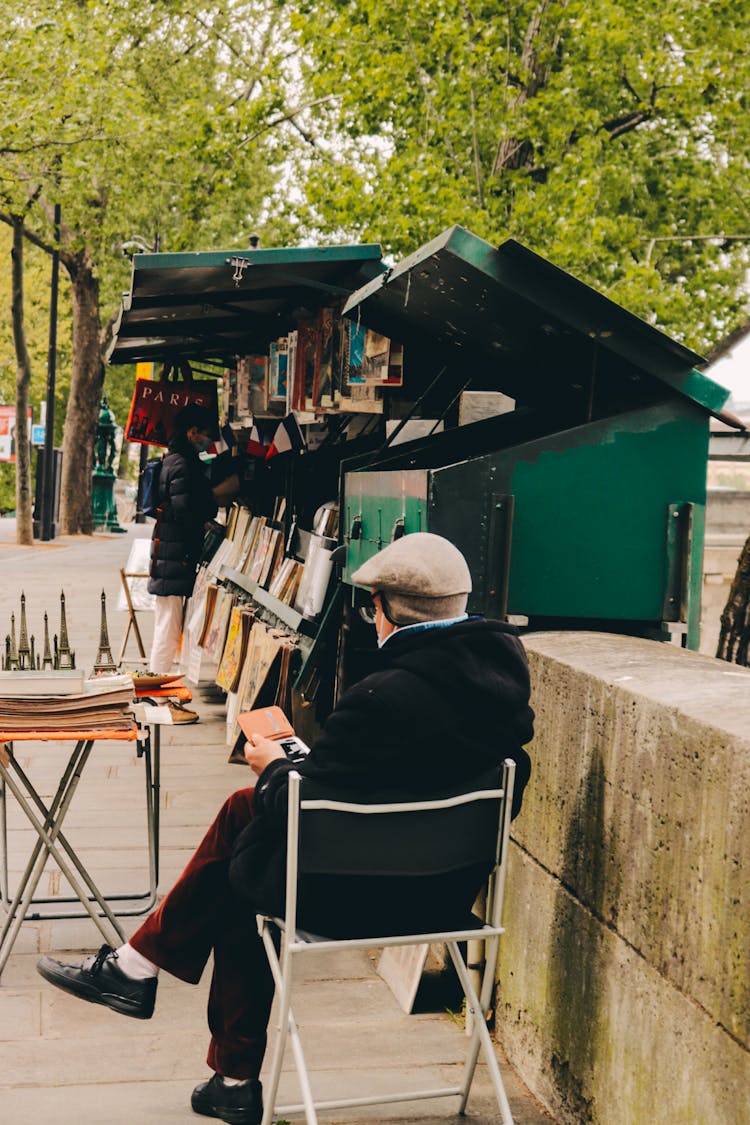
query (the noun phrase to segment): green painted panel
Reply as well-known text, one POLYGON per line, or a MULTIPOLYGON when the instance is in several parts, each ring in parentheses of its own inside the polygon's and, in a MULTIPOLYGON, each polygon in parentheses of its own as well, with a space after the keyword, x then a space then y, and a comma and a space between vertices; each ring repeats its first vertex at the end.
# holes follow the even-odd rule
POLYGON ((343 580, 351 582, 351 574, 368 559, 393 540, 404 526, 404 534, 427 530, 426 496, 427 474, 422 470, 399 473, 365 472, 347 474, 344 513, 343 539, 347 546, 347 559, 343 580))
POLYGON ((380 244, 353 244, 348 245, 310 248, 290 247, 256 250, 250 249, 191 252, 138 254, 133 257, 134 270, 139 271, 224 268, 232 257, 241 258, 255 266, 355 262, 381 258, 380 244))
POLYGON ((660 622, 665 614, 665 601, 671 593, 688 607, 690 644, 694 638, 699 612, 708 433, 707 415, 688 400, 661 404, 591 423, 451 465, 419 470, 379 470, 346 474, 345 539, 349 546, 345 581, 362 562, 390 540, 394 520, 406 511, 406 531, 427 530, 450 537, 466 555, 473 576, 472 612, 492 612, 503 582, 510 538, 508 613, 529 617, 660 622), (670 505, 690 512, 690 534, 668 538, 670 505), (361 539, 350 539, 352 520, 362 516, 361 539), (512 522, 493 520, 494 507, 512 513, 512 522), (404 508, 403 490, 413 494, 404 508))
MULTIPOLYGON (((707 418, 694 406, 671 403, 581 427, 576 438, 568 432, 565 445, 551 437, 514 450, 511 491, 516 496, 509 598, 510 614, 660 620, 666 579, 666 525, 668 504, 680 502, 704 505, 708 433, 707 418)), ((699 529, 696 549, 702 554, 702 535, 699 529)))

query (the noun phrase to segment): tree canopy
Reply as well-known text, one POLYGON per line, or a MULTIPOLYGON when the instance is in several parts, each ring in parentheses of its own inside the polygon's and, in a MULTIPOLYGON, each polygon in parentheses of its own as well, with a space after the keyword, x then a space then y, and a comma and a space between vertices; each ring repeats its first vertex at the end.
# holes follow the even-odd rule
POLYGON ((248 0, 202 8, 177 0, 81 0, 61 6, 51 0, 34 0, 22 8, 11 0, 0 0, 7 35, 0 46, 0 73, 6 75, 0 122, 0 219, 23 214, 27 239, 48 252, 53 249, 53 204, 62 204, 61 261, 70 278, 73 321, 72 367, 64 439, 62 520, 65 531, 86 530, 90 518, 87 480, 102 377, 101 351, 109 319, 127 282, 127 261, 121 250, 137 234, 152 246, 156 236, 171 250, 243 245, 262 219, 274 236, 272 198, 285 157, 290 113, 283 68, 274 66, 283 7, 272 0, 248 0))
POLYGON ((418 6, 399 0, 313 0, 300 4, 294 21, 305 52, 305 81, 323 102, 308 183, 309 206, 322 227, 355 230, 363 239, 379 239, 396 254, 407 252, 456 221, 494 242, 513 236, 699 350, 707 348, 739 320, 750 246, 748 167, 750 152, 750 11, 723 0, 710 4, 684 0, 585 3, 581 0, 522 0, 502 6, 482 0, 423 0, 418 6))
MULTIPOLYGON (((53 246, 52 206, 62 204, 61 260, 70 282, 72 334, 65 446, 70 530, 85 528, 88 497, 79 487, 89 465, 107 324, 128 284, 128 262, 121 248, 134 238, 172 251, 242 247, 257 232, 265 245, 378 240, 393 257, 412 250, 455 222, 494 242, 513 236, 699 351, 707 349, 743 318, 750 229, 747 183, 750 148, 750 10, 725 0, 583 4, 583 0, 516 0, 503 6, 484 0, 229 0, 209 5, 178 0, 0 0, 5 35, 0 45, 0 219, 22 214, 28 242, 49 253, 53 246)), ((0 394, 9 397, 8 360, 0 356, 0 394)), ((131 373, 110 372, 107 382, 127 381, 131 373)))

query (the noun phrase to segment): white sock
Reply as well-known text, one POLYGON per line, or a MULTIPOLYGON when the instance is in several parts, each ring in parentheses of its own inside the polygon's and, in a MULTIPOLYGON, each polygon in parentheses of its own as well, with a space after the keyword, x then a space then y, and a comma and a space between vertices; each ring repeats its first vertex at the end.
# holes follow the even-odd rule
POLYGON ((240 1086, 246 1084, 251 1080, 248 1079, 240 1079, 232 1078, 224 1076, 219 1076, 225 1086, 240 1086))
POLYGON ((116 950, 117 966, 125 975, 132 979, 143 980, 158 976, 159 968, 141 954, 129 944, 124 944, 116 950))

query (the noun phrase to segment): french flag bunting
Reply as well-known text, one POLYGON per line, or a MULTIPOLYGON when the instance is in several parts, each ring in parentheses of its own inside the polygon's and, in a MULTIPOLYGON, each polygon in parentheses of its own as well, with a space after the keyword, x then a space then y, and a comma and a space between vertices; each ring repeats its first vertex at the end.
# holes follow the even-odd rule
POLYGON ((247 453, 253 456, 263 458, 267 457, 271 443, 268 437, 264 435, 258 425, 254 424, 250 432, 250 435, 247 446, 247 453))
POLYGON ((293 412, 291 412, 280 422, 276 429, 270 446, 266 454, 267 460, 281 453, 303 451, 306 447, 305 438, 293 412))
POLYGON ((208 453, 214 455, 219 455, 237 447, 238 442, 235 433, 230 425, 226 424, 220 428, 219 435, 213 442, 209 448, 208 453))

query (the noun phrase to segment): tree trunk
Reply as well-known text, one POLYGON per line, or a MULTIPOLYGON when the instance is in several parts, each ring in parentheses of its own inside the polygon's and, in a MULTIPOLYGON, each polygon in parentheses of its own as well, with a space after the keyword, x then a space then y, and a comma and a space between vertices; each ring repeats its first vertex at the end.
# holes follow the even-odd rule
POLYGON ((71 279, 73 335, 71 384, 64 425, 60 517, 62 534, 92 534, 92 515, 91 504, 93 451, 104 375, 100 344, 99 283, 93 271, 93 264, 84 252, 74 257, 64 256, 63 261, 71 279))
MULTIPOLYGON (((536 95, 548 82, 553 59, 558 48, 562 32, 562 17, 569 0, 561 0, 556 5, 549 0, 540 0, 527 27, 520 62, 520 73, 523 77, 523 84, 516 95, 509 103, 511 113, 536 95), (547 62, 540 62, 545 46, 547 62), (546 35, 549 41, 546 45, 543 41, 546 35), (553 22, 554 18, 559 21, 556 27, 553 22), (556 10, 550 15, 551 7, 556 10), (547 26, 548 16, 551 27, 547 26)), ((528 139, 511 136, 504 138, 499 142, 492 171, 493 176, 500 176, 504 171, 530 167, 533 162, 534 150, 528 139)))
POLYGON ((721 627, 717 653, 718 658, 741 665, 749 665, 748 657, 750 646, 750 538, 748 538, 741 553, 727 603, 721 617, 721 627))
POLYGON ((16 363, 16 428, 15 433, 16 507, 16 539, 19 544, 33 545, 30 449, 27 426, 30 396, 31 370, 31 361, 26 342, 24 321, 23 258, 23 235, 24 221, 21 216, 14 216, 12 227, 13 232, 12 257, 12 318, 16 363))

